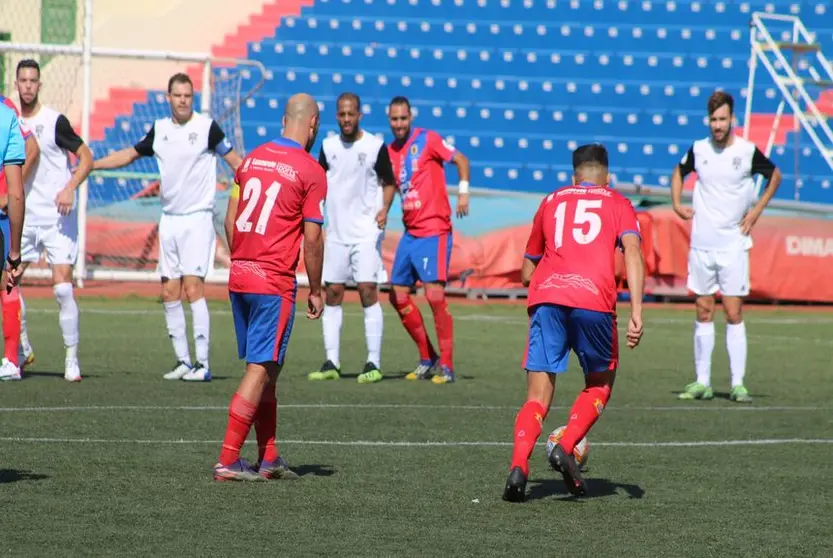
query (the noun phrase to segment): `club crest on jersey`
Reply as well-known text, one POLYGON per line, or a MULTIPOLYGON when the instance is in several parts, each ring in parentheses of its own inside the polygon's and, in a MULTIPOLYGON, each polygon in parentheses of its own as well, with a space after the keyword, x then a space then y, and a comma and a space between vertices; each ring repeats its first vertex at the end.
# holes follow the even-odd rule
POLYGON ((38 124, 35 128, 35 132, 36 136, 40 139, 42 136, 42 132, 43 134, 44 127, 42 124, 38 124))
POLYGON ((732 161, 732 165, 734 170, 739 170, 741 165, 741 158, 739 157, 734 157, 732 161))
POLYGON ((365 153, 359 153, 358 156, 358 161, 360 166, 364 166, 366 162, 367 154, 365 153))
POLYGON ((419 152, 419 149, 417 145, 416 144, 412 144, 410 148, 410 154, 415 157, 418 156, 419 152))
POLYGON ((194 145, 197 140, 198 136, 199 135, 195 132, 191 132, 188 136, 189 144, 194 145))

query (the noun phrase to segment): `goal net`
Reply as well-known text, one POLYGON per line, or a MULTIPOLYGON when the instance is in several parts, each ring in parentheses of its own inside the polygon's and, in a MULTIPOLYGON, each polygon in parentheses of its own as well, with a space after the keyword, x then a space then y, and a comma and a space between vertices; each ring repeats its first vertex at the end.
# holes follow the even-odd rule
MULTIPOLYGON (((34 59, 42 66, 40 101, 62 112, 68 117, 78 133, 84 136, 97 159, 115 150, 134 145, 146 133, 153 121, 171 115, 166 95, 167 80, 176 72, 186 72, 195 84, 194 108, 216 120, 241 156, 246 152, 240 118, 240 107, 264 84, 266 71, 260 62, 213 57, 206 53, 183 53, 99 48, 84 41, 86 28, 90 21, 83 2, 19 2, 0 0, 4 16, 0 26, 0 91, 20 106, 14 85, 16 64, 23 59, 34 59), (64 7, 50 15, 47 4, 64 7), (72 32, 67 20, 77 22, 72 32)), ((118 171, 93 172, 79 195, 79 257, 75 272, 78 279, 157 280, 158 246, 157 225, 161 211, 158 195, 159 181, 158 168, 153 158, 143 158, 118 171)), ((232 177, 230 168, 218 157, 218 205, 215 216, 217 232, 222 233, 221 219, 225 209, 223 191, 229 187, 232 177)), ((209 280, 222 281, 227 275, 227 251, 220 235, 214 274, 209 280)), ((28 279, 51 276, 43 258, 27 274, 28 279)))

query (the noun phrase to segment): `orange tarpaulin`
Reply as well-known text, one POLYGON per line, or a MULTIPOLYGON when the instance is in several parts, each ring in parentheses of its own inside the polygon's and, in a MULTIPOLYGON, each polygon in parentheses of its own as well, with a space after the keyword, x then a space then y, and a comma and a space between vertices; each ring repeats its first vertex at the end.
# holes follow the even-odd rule
MULTIPOLYGON (((753 231, 754 246, 751 252, 751 296, 763 299, 799 301, 833 302, 833 221, 787 217, 763 216, 753 231)), ((531 224, 493 231, 477 237, 468 237, 455 232, 450 274, 451 284, 459 287, 465 274, 465 287, 494 289, 507 288, 520 288, 520 267, 531 224)), ((661 284, 678 288, 686 283, 690 223, 681 220, 668 208, 639 211, 638 218, 643 238, 648 294, 661 284)), ((88 261, 95 265, 112 265, 114 258, 127 259, 119 264, 134 269, 155 270, 158 254, 158 242, 155 235, 155 223, 120 223, 92 217, 89 221, 88 261), (142 265, 134 263, 143 260, 151 260, 142 265)), ((383 246, 383 256, 386 268, 390 273, 400 232, 388 230, 383 246)), ((623 279, 624 266, 620 255, 617 264, 617 274, 623 279)), ((299 271, 303 274, 303 259, 299 271)))

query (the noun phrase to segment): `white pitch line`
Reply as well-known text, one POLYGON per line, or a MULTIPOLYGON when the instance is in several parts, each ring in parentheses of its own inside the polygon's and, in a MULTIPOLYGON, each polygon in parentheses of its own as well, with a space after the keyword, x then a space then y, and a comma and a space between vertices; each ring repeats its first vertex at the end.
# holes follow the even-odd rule
MULTIPOLYGON (((705 405, 632 406, 608 407, 607 412, 627 411, 642 412, 804 412, 833 411, 833 406, 745 406, 739 405, 727 406, 703 404, 705 405)), ((228 411, 228 405, 183 406, 137 405, 105 405, 101 406, 0 407, 0 413, 42 413, 120 411, 189 411, 193 412, 212 411, 228 411)), ((371 409, 475 411, 517 411, 519 406, 477 405, 404 404, 337 404, 315 403, 301 404, 280 404, 279 409, 371 409)), ((553 406, 550 410, 567 410, 571 408, 566 406, 553 406)))
MULTIPOLYGON (((810 439, 790 438, 785 439, 720 440, 706 441, 634 442, 592 442, 593 447, 667 448, 746 446, 799 444, 812 445, 833 444, 833 439, 810 439)), ((342 446, 359 447, 443 447, 447 448, 466 447, 511 447, 513 442, 481 441, 384 441, 362 440, 277 440, 279 444, 342 446)), ((223 443, 219 440, 189 440, 185 439, 171 440, 119 439, 70 438, 0 437, 0 442, 39 444, 122 444, 145 445, 218 445, 223 443)), ((546 443, 540 442, 537 446, 542 446, 546 443)))
MULTIPOLYGON (((833 318, 817 317, 771 317, 756 315, 750 312, 750 323, 786 325, 817 324, 833 324, 833 318)), ((478 313, 463 313, 455 315, 455 319, 466 321, 490 321, 499 323, 520 324, 527 324, 529 320, 524 317, 524 310, 521 306, 518 310, 518 316, 508 316, 478 313)), ((161 315, 161 309, 109 308, 80 308, 81 313, 105 315, 161 315)), ((693 315, 679 318, 667 317, 648 318, 647 323, 664 324, 694 324, 693 315)), ((56 314, 57 310, 42 308, 27 309, 28 313, 56 314)), ((231 315, 231 310, 212 310, 211 315, 231 315)), ((365 314, 358 312, 347 311, 343 313, 348 316, 362 316, 365 314)), ((295 316, 306 316, 305 312, 297 311, 295 316)))

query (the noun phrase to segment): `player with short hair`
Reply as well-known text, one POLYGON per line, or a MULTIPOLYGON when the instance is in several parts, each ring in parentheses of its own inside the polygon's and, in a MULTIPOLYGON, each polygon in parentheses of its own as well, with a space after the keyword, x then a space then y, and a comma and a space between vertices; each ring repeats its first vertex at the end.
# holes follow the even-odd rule
POLYGON ((513 454, 503 499, 515 502, 523 501, 529 472, 528 460, 534 448, 553 399, 557 375, 567 371, 570 351, 576 354, 585 376, 585 388, 576 399, 562 437, 549 456, 551 466, 562 474, 567 489, 575 496, 585 495, 586 487, 573 453, 576 444, 586 436, 608 403, 619 363, 616 303, 615 250, 620 247, 624 253, 627 281, 631 299, 631 312, 627 330, 627 346, 635 349, 642 336, 642 298, 644 283, 644 269, 637 218, 631 201, 609 187, 608 154, 604 145, 591 144, 577 148, 573 154, 574 184, 560 188, 544 198, 535 215, 522 266, 522 282, 528 288, 529 331, 524 366, 527 372, 527 400, 516 417, 513 454))
MULTIPOLYGON (((66 116, 40 102, 41 74, 39 62, 26 58, 17 64, 15 85, 20 99, 23 126, 34 133, 40 149, 39 161, 25 183, 26 199, 26 214, 22 237, 22 274, 33 263, 39 261, 42 252, 46 252, 47 261, 52 269, 53 292, 59 307, 59 322, 66 350, 64 380, 77 383, 82 379, 78 358, 79 330, 79 313, 73 290, 73 268, 77 259, 78 247, 77 243, 78 229, 76 206, 76 192, 92 170, 93 155, 74 130, 66 116), (73 172, 70 155, 77 157, 78 163, 73 172)), ((33 354, 26 329, 25 305, 21 303, 21 321, 20 342, 25 361, 30 360, 33 354)))
POLYGON ((193 111, 194 84, 186 74, 176 73, 169 79, 167 92, 171 115, 155 121, 146 135, 135 145, 110 154, 94 163, 97 170, 123 167, 144 156, 155 156, 159 169, 162 213, 159 223, 159 266, 166 323, 177 360, 172 370, 163 376, 168 380, 210 381, 209 354, 210 315, 204 295, 204 281, 213 269, 216 241, 213 219, 213 211, 217 186, 217 170, 214 155, 219 155, 235 171, 241 160, 219 125, 210 117, 193 111), (186 333, 186 321, 181 299, 184 292, 192 311, 196 363, 192 365, 186 333))
POLYGON ((226 228, 232 248, 229 287, 239 358, 246 360, 246 373, 230 403, 228 423, 220 455, 213 472, 216 481, 243 481, 298 478, 278 452, 275 442, 277 418, 276 383, 284 362, 295 315, 296 273, 303 236, 304 260, 309 282, 307 318, 318 319, 322 313, 321 284, 324 245, 322 236, 323 208, 327 194, 327 179, 324 170, 308 152, 315 142, 319 125, 319 111, 315 100, 306 93, 290 97, 285 107, 282 136, 257 148, 247 155, 238 171, 226 218, 226 228), (253 470, 239 453, 253 424, 258 444, 258 464, 253 470))
MULTIPOLYGON (((22 130, 15 111, 4 103, 0 103, 0 172, 4 175, 7 186, 8 203, 6 209, 8 218, 0 222, 0 242, 4 263, 0 288, 6 293, 14 291, 20 276, 20 257, 21 239, 25 209, 23 179, 23 167, 25 163, 26 148, 22 130)), ((2 380, 20 380, 19 369, 16 375, 3 375, 2 380)), ((2 372, 6 372, 5 361, 2 372)))
MULTIPOLYGON (((17 286, 10 289, 0 288, 0 303, 2 303, 4 350, 3 362, 0 366, 0 379, 7 380, 18 380, 23 379, 21 373, 25 366, 32 363, 34 359, 33 353, 21 355, 21 308, 23 301, 17 286)), ((20 130, 25 143, 25 162, 22 167, 22 177, 25 184, 39 158, 40 152, 37 142, 33 134, 19 120, 19 112, 13 102, 7 97, 0 95, 0 104, 10 108, 18 119, 20 130)), ((8 186, 4 170, 0 167, 0 230, 3 234, 5 254, 9 254, 11 237, 9 223, 10 218, 7 212, 9 197, 8 186)), ((24 189, 21 185, 20 195, 25 197, 24 189)))
POLYGON ((684 220, 692 220, 687 286, 696 296, 696 316, 694 340, 695 381, 687 385, 678 398, 686 400, 714 398, 711 383, 711 359, 715 341, 714 313, 715 309, 715 294, 720 291, 727 322, 726 342, 731 374, 730 400, 741 403, 750 402, 751 398, 744 384, 747 353, 747 339, 742 310, 743 298, 750 293, 749 252, 752 246, 751 230, 776 192, 781 180, 780 170, 753 143, 735 135, 732 130, 734 99, 727 93, 718 91, 710 96, 707 107, 709 119, 710 136, 694 142, 672 173, 672 198, 674 211, 684 220), (693 195, 693 207, 685 207, 680 203, 684 177, 693 172, 698 173, 693 195), (768 181, 765 190, 756 203, 754 174, 762 174, 768 181))
POLYGON ((382 259, 381 248, 388 213, 396 193, 394 176, 387 147, 383 140, 360 129, 361 105, 359 97, 353 93, 342 93, 336 101, 336 114, 340 134, 324 139, 319 155, 319 162, 327 173, 328 184, 327 207, 327 221, 323 277, 325 283, 326 305, 321 319, 327 361, 318 370, 307 375, 310 380, 339 379, 341 373, 339 350, 343 311, 341 306, 346 283, 351 280, 356 282, 364 312, 364 324, 368 355, 363 371, 357 378, 358 383, 372 383, 384 379, 380 370, 383 327, 383 312, 378 300, 378 284, 388 281, 382 259))
POLYGON ((457 217, 468 215, 470 166, 467 158, 433 131, 411 127, 412 115, 410 103, 407 98, 399 96, 392 99, 389 105, 389 122, 395 139, 388 147, 402 201, 403 220, 405 231, 398 245, 393 265, 391 281, 391 301, 408 333, 416 343, 420 354, 420 362, 416 369, 405 377, 410 380, 428 379, 439 363, 441 372, 433 376, 432 382, 439 384, 454 382, 453 343, 453 318, 449 311, 444 290, 447 281, 453 241, 450 209, 443 165, 450 162, 457 166, 460 178, 458 189, 457 217), (419 309, 410 297, 410 291, 418 280, 424 284, 426 296, 434 317, 440 351, 439 358, 431 343, 419 309))

